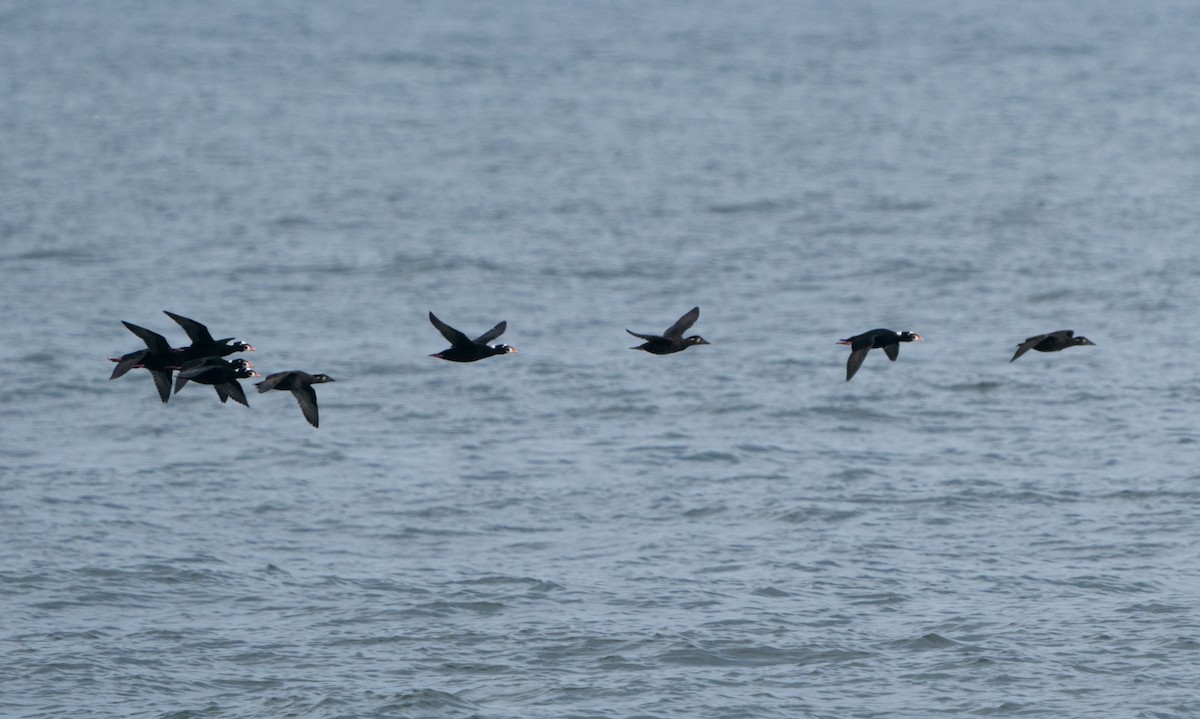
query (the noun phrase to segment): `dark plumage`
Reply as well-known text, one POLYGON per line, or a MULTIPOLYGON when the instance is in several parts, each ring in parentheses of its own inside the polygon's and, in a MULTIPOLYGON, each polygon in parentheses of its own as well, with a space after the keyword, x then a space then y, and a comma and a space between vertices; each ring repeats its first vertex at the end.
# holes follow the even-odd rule
POLYGON ((501 343, 490 347, 487 343, 502 335, 506 328, 506 322, 502 321, 490 330, 474 340, 469 339, 465 334, 447 325, 430 312, 429 317, 430 321, 451 344, 450 348, 429 356, 456 362, 472 362, 496 355, 518 352, 516 348, 501 343))
POLYGON ((144 341, 148 348, 128 353, 119 358, 109 358, 117 364, 109 379, 119 378, 133 368, 143 368, 149 371, 153 379, 163 404, 169 401, 171 390, 172 371, 176 366, 174 352, 164 337, 152 331, 122 320, 124 326, 144 341))
POLYGON ((862 364, 870 350, 874 348, 882 348, 889 359, 894 362, 898 356, 900 342, 923 341, 923 337, 909 331, 897 332, 886 329, 875 329, 849 338, 840 340, 837 344, 848 345, 852 348, 847 363, 846 381, 850 381, 862 364))
POLYGON ((311 375, 302 371, 294 370, 270 374, 261 382, 256 383, 257 391, 261 393, 274 389, 291 391, 297 400, 305 418, 314 428, 319 426, 318 421, 318 409, 316 393, 312 385, 318 383, 334 382, 334 378, 324 374, 311 375))
POLYGON ((1073 346, 1096 345, 1084 336, 1074 337, 1074 330, 1061 330, 1027 338, 1023 343, 1019 344, 1017 349, 1010 362, 1014 361, 1031 349, 1041 352, 1056 352, 1073 346))
POLYGON ((640 339, 645 340, 644 344, 629 349, 642 350, 653 354, 662 355, 679 352, 691 346, 710 343, 697 334, 685 338, 683 334, 698 320, 700 311, 698 307, 694 307, 660 335, 641 334, 626 330, 631 335, 640 339))
POLYGON ((192 342, 190 346, 177 349, 179 365, 207 357, 223 357, 237 352, 256 351, 252 345, 229 338, 215 340, 205 325, 188 318, 167 311, 163 312, 182 327, 192 342))
POLYGON ((262 376, 257 372, 252 370, 252 363, 241 358, 230 361, 217 357, 209 357, 187 362, 180 371, 176 380, 175 390, 176 394, 190 381, 213 386, 221 402, 224 403, 230 398, 243 405, 249 407, 245 394, 237 380, 245 378, 262 376))
POLYGON ((146 343, 148 349, 135 351, 110 360, 117 364, 109 378, 114 379, 135 368, 145 368, 150 372, 163 403, 168 403, 171 393, 172 371, 208 357, 220 357, 240 351, 254 351, 254 347, 244 342, 233 342, 233 338, 214 340, 204 325, 188 318, 165 312, 185 330, 192 342, 191 346, 180 348, 172 348, 164 337, 152 331, 127 322, 122 323, 146 343))

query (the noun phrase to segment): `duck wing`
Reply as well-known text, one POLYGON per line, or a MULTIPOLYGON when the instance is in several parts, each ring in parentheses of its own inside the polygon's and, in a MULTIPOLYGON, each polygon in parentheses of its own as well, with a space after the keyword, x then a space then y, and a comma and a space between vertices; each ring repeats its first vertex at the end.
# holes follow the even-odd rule
POLYGON ((171 374, 171 370, 149 370, 161 399, 164 404, 168 403, 171 393, 171 385, 172 381, 171 374))
POLYGON ((1010 359, 1010 363, 1014 361, 1027 352, 1048 336, 1048 333, 1027 338, 1023 343, 1018 345, 1018 348, 1012 358, 1010 359))
POLYGON ((862 365, 871 348, 869 344, 865 347, 857 349, 853 349, 847 360, 847 371, 846 382, 850 381, 862 365))
POLYGON ((132 369, 141 364, 150 350, 140 350, 124 355, 116 361, 117 363, 109 379, 114 379, 122 376, 132 369))
POLYGON ((161 335, 152 331, 125 321, 121 322, 132 332, 144 341, 151 353, 164 354, 171 352, 171 347, 165 338, 161 335))
POLYGON ((164 313, 182 327, 192 342, 192 346, 210 346, 216 343, 206 326, 196 321, 173 313, 165 310, 164 313))
POLYGON ((662 336, 656 335, 636 333, 627 329, 627 333, 637 338, 651 342, 668 342, 669 340, 662 336))
POLYGON ((264 380, 255 384, 259 393, 266 392, 273 389, 283 381, 294 373, 288 371, 268 375, 264 380))
POLYGON ((663 333, 663 337, 668 338, 681 338, 686 331, 692 327, 699 317, 699 309, 698 305, 681 317, 663 333))
POLYGON ((502 335, 506 329, 506 321, 502 321, 487 332, 475 339, 474 342, 478 344, 487 344, 502 335))
POLYGON ((318 409, 316 391, 310 386, 303 386, 291 390, 299 405, 306 420, 314 427, 318 427, 318 409))
POLYGON ((883 349, 889 359, 893 362, 897 360, 899 351, 899 343, 884 345, 883 349))
POLYGON ((431 312, 429 312, 429 318, 431 322, 439 331, 445 339, 455 346, 472 345, 471 341, 466 335, 444 323, 431 312))
POLYGON ((235 379, 230 381, 217 384, 214 386, 223 403, 230 398, 242 405, 249 407, 248 401, 240 384, 235 379))

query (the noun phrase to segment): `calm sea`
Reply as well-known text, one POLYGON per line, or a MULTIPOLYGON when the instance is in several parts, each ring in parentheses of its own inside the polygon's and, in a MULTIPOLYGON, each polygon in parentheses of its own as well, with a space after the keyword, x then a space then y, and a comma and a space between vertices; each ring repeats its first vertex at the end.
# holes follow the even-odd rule
POLYGON ((77 1, 0 3, 0 569, 0 716, 9 717, 599 718, 1200 717, 1200 382, 1194 365, 1200 349, 1200 7, 1187 1, 589 2, 77 1), (321 429, 309 428, 288 393, 250 394, 250 410, 190 386, 163 407, 142 369, 111 382, 109 358, 140 347, 121 319, 187 342, 166 309, 255 344, 257 370, 327 372, 339 381, 320 386, 321 429), (447 345, 425 318, 429 310, 474 337, 504 319, 516 353, 462 366, 427 357, 447 345), (877 350, 849 384, 840 339, 878 326, 923 333, 893 365, 877 350), (626 331, 659 332, 696 304, 706 345, 664 358, 634 351, 626 331), (1007 360, 1026 336, 1070 327, 1098 345, 1007 360))

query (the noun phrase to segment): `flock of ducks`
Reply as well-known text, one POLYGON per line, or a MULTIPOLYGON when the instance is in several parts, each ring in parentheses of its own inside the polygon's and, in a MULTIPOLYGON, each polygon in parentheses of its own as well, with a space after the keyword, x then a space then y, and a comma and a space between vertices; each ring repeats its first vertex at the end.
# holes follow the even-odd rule
MULTIPOLYGON (((230 338, 215 340, 205 325, 168 311, 163 312, 181 326, 192 342, 188 346, 173 348, 162 335, 128 322, 121 323, 146 343, 146 349, 136 350, 110 361, 117 363, 109 379, 116 379, 136 367, 150 371, 163 404, 167 403, 172 393, 172 372, 178 372, 173 384, 177 394, 189 381, 213 386, 222 404, 229 399, 249 407, 245 394, 237 380, 261 376, 250 361, 240 358, 226 360, 228 355, 255 350, 252 345, 230 338)), ((473 340, 462 332, 446 324, 430 312, 429 321, 452 346, 429 356, 453 362, 473 362, 493 356, 517 352, 517 348, 504 344, 488 345, 507 330, 504 320, 473 340)), ((306 420, 315 428, 319 426, 317 398, 313 385, 336 381, 328 375, 289 370, 268 375, 255 385, 260 394, 271 390, 290 391, 296 399, 306 420)), ((923 341, 923 336, 906 330, 899 332, 880 328, 840 340, 837 344, 850 346, 851 352, 847 361, 846 382, 856 374, 871 349, 882 349, 890 361, 898 359, 900 342, 923 341)), ((694 307, 659 335, 637 333, 627 329, 628 334, 645 341, 632 349, 659 355, 674 354, 692 346, 711 344, 699 335, 684 336, 699 318, 699 307, 694 307)), ((1020 344, 1010 361, 1014 361, 1030 350, 1056 352, 1075 346, 1094 345, 1088 338, 1074 335, 1074 330, 1060 330, 1030 337, 1020 344)))
MULTIPOLYGON (((146 343, 146 349, 136 350, 117 358, 110 358, 116 365, 109 379, 117 378, 136 368, 146 369, 150 372, 163 403, 167 403, 172 393, 172 372, 178 372, 174 382, 174 392, 178 393, 189 381, 213 386, 222 404, 231 399, 249 408, 245 393, 237 380, 262 376, 252 369, 254 363, 241 358, 226 360, 227 355, 256 350, 252 345, 230 338, 215 340, 205 325, 193 320, 164 310, 168 316, 182 327, 192 343, 187 346, 173 349, 163 335, 125 321, 121 323, 146 343)), ((296 398, 307 421, 314 427, 319 427, 317 399, 313 384, 336 381, 326 374, 310 374, 296 369, 268 375, 255 385, 260 393, 275 389, 291 391, 296 398)))
MULTIPOLYGON (((888 329, 878 328, 838 341, 837 344, 850 346, 851 353, 847 361, 846 381, 850 381, 860 368, 871 349, 883 349, 889 360, 896 361, 899 353, 899 342, 924 341, 922 336, 907 330, 899 332, 888 329)), ((641 334, 626 330, 630 334, 646 342, 630 349, 641 350, 660 355, 678 352, 692 346, 710 343, 698 335, 685 337, 684 333, 699 319, 699 307, 694 307, 660 335, 641 334)), ((1072 346, 1091 345, 1096 344, 1084 336, 1074 337, 1074 330, 1061 330, 1030 337, 1020 344, 1010 363, 1031 349, 1043 352, 1057 352, 1072 346)))

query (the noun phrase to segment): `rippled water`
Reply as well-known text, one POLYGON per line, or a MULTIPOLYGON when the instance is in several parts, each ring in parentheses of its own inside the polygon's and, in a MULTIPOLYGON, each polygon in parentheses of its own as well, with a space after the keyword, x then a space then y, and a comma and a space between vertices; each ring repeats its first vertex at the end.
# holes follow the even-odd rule
POLYGON ((0 16, 0 349, 8 379, 0 387, 0 715, 16 717, 666 717, 1195 716, 1200 713, 1197 409, 1200 146, 1200 10, 1187 3, 475 3, 114 2, 11 3, 0 16), (190 387, 163 407, 143 371, 110 382, 107 358, 138 348, 123 319, 185 342, 164 308, 254 343, 258 370, 328 372, 339 382, 319 387, 322 429, 311 429, 287 393, 250 394, 250 411, 190 387), (446 344, 425 318, 429 310, 471 335, 505 319, 518 353, 464 366, 427 358, 446 344), (881 325, 923 333, 893 364, 875 351, 851 384, 837 339, 881 325), (659 332, 695 304, 708 345, 663 358, 633 352, 626 330, 659 332), (1025 336, 1067 327, 1098 345, 1007 361, 1025 336))

